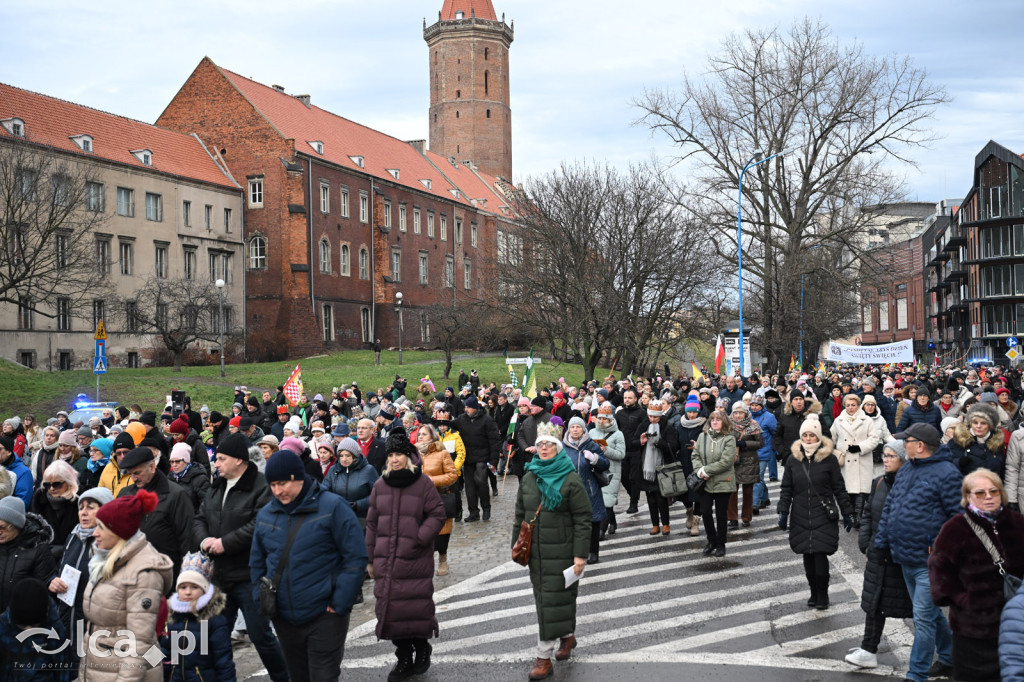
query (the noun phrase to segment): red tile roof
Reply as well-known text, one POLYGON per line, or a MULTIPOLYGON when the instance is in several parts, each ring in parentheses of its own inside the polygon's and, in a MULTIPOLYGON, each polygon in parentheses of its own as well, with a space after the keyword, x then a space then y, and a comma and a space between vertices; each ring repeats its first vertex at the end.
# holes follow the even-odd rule
MULTIPOLYGON (((194 179, 226 187, 237 188, 236 184, 223 172, 196 138, 135 120, 0 83, 0 119, 18 118, 24 120, 25 140, 57 149, 137 167, 194 179), (92 153, 84 152, 69 136, 88 135, 92 137, 92 153), (146 166, 130 152, 148 148, 152 153, 152 166, 146 166)), ((0 137, 12 137, 0 126, 0 137)))
POLYGON ((312 105, 308 107, 295 97, 219 67, 217 67, 263 116, 286 138, 294 139, 296 150, 322 158, 336 165, 361 171, 382 179, 464 204, 470 204, 461 194, 457 199, 452 193, 455 187, 410 144, 312 105), (323 153, 319 155, 309 143, 317 141, 323 142, 323 153), (363 157, 363 167, 358 166, 351 157, 363 157), (431 180, 431 187, 427 189, 420 180, 431 180), (390 170, 399 170, 399 178, 395 179, 390 170))
POLYGON ((471 169, 463 163, 459 163, 454 166, 444 157, 433 152, 427 151, 426 155, 468 199, 477 201, 476 205, 479 210, 511 218, 511 207, 509 199, 503 194, 497 179, 478 170, 471 169), (506 214, 502 207, 507 208, 510 212, 506 214))
POLYGON ((464 12, 464 18, 469 18, 473 17, 481 19, 497 20, 497 18, 491 0, 445 0, 441 12, 441 20, 454 20, 456 17, 456 11, 460 11, 464 12))

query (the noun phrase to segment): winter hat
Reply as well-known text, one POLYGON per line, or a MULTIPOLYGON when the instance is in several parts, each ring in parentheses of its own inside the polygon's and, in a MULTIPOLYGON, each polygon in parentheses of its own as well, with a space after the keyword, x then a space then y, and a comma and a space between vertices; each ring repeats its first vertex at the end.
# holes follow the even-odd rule
POLYGON ((480 407, 479 403, 475 396, 469 396, 464 402, 464 407, 474 409, 479 409, 480 407))
POLYGON ((901 440, 894 440, 896 439, 887 441, 882 448, 893 451, 897 455, 901 462, 908 462, 908 456, 905 449, 905 442, 901 440))
POLYGON ((982 392, 979 398, 979 403, 990 403, 994 404, 998 402, 996 394, 990 391, 982 392))
POLYGON ((565 425, 563 420, 557 416, 551 416, 550 423, 556 426, 560 429, 560 433, 563 430, 565 425))
POLYGON ((120 467, 123 470, 128 470, 145 463, 152 462, 155 456, 150 447, 144 445, 140 445, 126 454, 121 462, 120 467))
POLYGON ((532 405, 530 399, 525 396, 519 398, 517 403, 517 407, 526 406, 532 405))
POLYGON ((322 448, 329 449, 332 454, 336 453, 335 452, 335 445, 333 440, 328 438, 324 438, 324 439, 316 441, 316 448, 318 452, 322 448))
MULTIPOLYGON (((254 396, 249 396, 246 402, 248 406, 257 407, 261 406, 259 400, 254 396)), ((322 398, 317 397, 321 400, 322 398)))
POLYGON ((535 406, 542 409, 546 409, 547 405, 546 399, 539 395, 533 398, 531 402, 531 406, 535 406))
POLYGON ((182 442, 175 444, 171 451, 169 461, 182 460, 187 464, 191 462, 191 456, 192 448, 187 443, 182 442))
MULTIPOLYGON (((91 426, 81 426, 74 435, 81 436, 85 436, 90 437, 94 435, 91 426)), ((70 431, 65 432, 71 432, 70 431)))
POLYGON ((875 405, 877 409, 877 402, 873 395, 869 394, 865 394, 863 398, 863 405, 870 404, 868 403, 875 405))
POLYGON ((139 422, 144 425, 155 427, 156 423, 156 413, 153 411, 144 411, 139 418, 139 422))
POLYGON ((997 397, 1001 394, 1010 394, 1010 390, 1004 387, 1000 387, 995 390, 995 393, 997 397))
POLYGON ((206 592, 210 586, 214 567, 212 558, 200 552, 189 552, 182 558, 181 571, 176 582, 176 587, 180 587, 184 583, 194 584, 206 592))
POLYGON ((241 419, 243 419, 239 416, 234 416, 229 421, 229 426, 233 426, 240 429, 241 419))
POLYGON ((232 408, 236 408, 236 407, 240 410, 244 410, 244 406, 241 402, 236 402, 232 404, 232 408))
POLYGON ((535 444, 536 445, 542 442, 547 442, 555 444, 560 452, 562 449, 562 432, 561 428, 551 423, 537 425, 537 434, 535 444))
POLYGON ((989 425, 991 431, 995 431, 999 424, 999 416, 996 407, 987 403, 979 403, 974 405, 969 408, 965 422, 969 425, 972 420, 976 418, 984 419, 989 425))
POLYGON ((245 416, 239 417, 238 427, 239 431, 245 432, 255 426, 255 421, 249 417, 245 416))
MULTIPOLYGON (((112 450, 128 449, 130 450, 135 448, 135 442, 131 434, 126 431, 118 435, 113 441, 112 450)), ((94 441, 91 445, 91 447, 96 447, 96 443, 100 441, 94 441)))
POLYGON ((267 434, 258 442, 258 446, 259 445, 267 444, 272 446, 275 450, 279 448, 279 441, 277 437, 271 434, 267 434))
POLYGON ((695 411, 699 412, 702 406, 698 396, 693 394, 689 394, 687 398, 684 408, 684 412, 691 411, 695 411))
POLYGON ((199 410, 200 414, 204 414, 204 413, 208 415, 210 414, 210 410, 208 406, 209 405, 203 404, 199 410))
POLYGON ((294 437, 285 437, 280 443, 280 450, 287 450, 298 456, 304 452, 306 447, 303 441, 294 437))
POLYGON ((189 422, 182 417, 180 417, 172 422, 168 429, 171 434, 187 435, 190 429, 189 422))
POLYGON ((806 396, 802 392, 798 391, 794 391, 790 394, 789 399, 791 404, 794 399, 799 398, 807 400, 806 396))
POLYGON ((749 413, 749 409, 745 402, 741 400, 732 404, 731 409, 731 413, 740 412, 744 412, 749 413))
POLYGON ((134 445, 138 445, 144 439, 147 432, 145 426, 140 422, 132 422, 125 429, 126 433, 130 434, 134 445))
POLYGON ((337 452, 339 456, 342 451, 350 452, 355 457, 361 456, 362 452, 360 447, 356 440, 350 437, 345 437, 337 446, 337 452))
POLYGON ((73 430, 69 429, 61 432, 61 433, 58 439, 58 445, 78 446, 77 439, 76 441, 77 433, 73 430))
POLYGON ((96 515, 98 521, 120 538, 126 540, 132 538, 139 530, 143 515, 153 512, 156 508, 158 503, 158 495, 142 488, 134 495, 120 497, 109 503, 102 506, 96 515))
POLYGON ((385 453, 389 455, 393 453, 405 454, 413 465, 420 466, 421 460, 417 448, 413 446, 404 427, 400 425, 396 425, 388 434, 385 444, 385 453))
MULTIPOLYGON (((290 449, 283 448, 266 462, 265 477, 268 483, 287 481, 304 481, 307 475, 303 464, 298 455, 290 449)), ((284 439, 288 441, 293 439, 284 439)))
POLYGON ((959 419, 955 417, 945 417, 941 422, 941 430, 944 435, 948 428, 953 427, 961 423, 959 419))
POLYGON ((614 414, 614 408, 610 402, 606 401, 605 403, 601 404, 598 408, 597 412, 598 418, 607 418, 611 419, 614 414))
POLYGON ((805 433, 812 433, 817 437, 819 441, 823 438, 822 433, 821 424, 819 420, 818 415, 814 413, 810 413, 805 418, 800 428, 800 434, 801 438, 805 433))
POLYGON ((223 439, 216 449, 216 453, 222 454, 245 461, 249 461, 249 439, 239 431, 223 439))
POLYGON ((763 406, 765 403, 765 399, 763 395, 754 395, 751 399, 751 405, 755 405, 754 404, 763 406))
POLYGON ((24 528, 26 521, 25 505, 22 499, 13 495, 0 499, 0 520, 4 521, 20 530, 24 528))
POLYGON ((24 577, 14 584, 9 603, 9 619, 12 624, 20 626, 42 626, 48 622, 49 595, 47 586, 40 580, 30 577, 24 577))
POLYGON ((582 418, 577 416, 575 416, 570 419, 568 427, 569 425, 570 429, 573 425, 578 425, 586 432, 587 429, 586 424, 582 418))
POLYGON ((80 507, 83 500, 90 500, 95 502, 102 506, 113 501, 114 497, 110 489, 103 487, 95 487, 79 495, 78 502, 80 507))
POLYGON ((647 414, 650 416, 661 416, 666 411, 666 405, 662 400, 654 399, 649 402, 647 409, 647 414))
POLYGON ((94 448, 98 450, 102 453, 104 458, 109 458, 112 452, 115 441, 109 438, 101 438, 93 441, 90 445, 90 449, 94 448))
POLYGON ((887 391, 891 388, 896 388, 896 384, 892 383, 892 379, 886 379, 882 386, 882 391, 887 391))

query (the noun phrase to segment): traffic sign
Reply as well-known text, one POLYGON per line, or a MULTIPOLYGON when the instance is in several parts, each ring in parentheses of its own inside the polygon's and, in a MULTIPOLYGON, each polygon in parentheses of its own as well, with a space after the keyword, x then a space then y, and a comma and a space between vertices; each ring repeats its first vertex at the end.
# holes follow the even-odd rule
POLYGON ((1011 336, 1006 339, 1006 343, 1008 347, 1013 348, 1017 346, 1018 346, 1018 341, 1015 337, 1011 336))
POLYGON ((94 339, 98 341, 103 341, 107 340, 107 335, 103 321, 100 319, 97 324, 96 331, 95 329, 94 339))
POLYGON ((99 356, 95 358, 94 374, 103 374, 107 373, 107 362, 105 356, 99 356))
POLYGON ((95 357, 105 357, 105 341, 101 340, 96 340, 96 344, 95 357))
POLYGON ((1014 361, 1022 354, 1013 348, 1012 348, 1006 352, 1005 356, 1011 360, 1014 361))

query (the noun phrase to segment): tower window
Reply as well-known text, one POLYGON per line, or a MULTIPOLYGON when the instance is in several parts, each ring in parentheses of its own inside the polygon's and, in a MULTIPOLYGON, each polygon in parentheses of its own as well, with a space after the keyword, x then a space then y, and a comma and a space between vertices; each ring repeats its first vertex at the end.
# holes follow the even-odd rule
POLYGON ((436 112, 434 115, 434 121, 437 122, 437 117, 438 119, 436 112))
POLYGON ((455 14, 455 18, 458 20, 464 19, 464 12, 462 11, 457 11, 455 14))
POLYGON ((485 47, 484 54, 485 61, 486 60, 488 60, 489 54, 489 48, 485 47))
POLYGON ((456 117, 457 119, 460 118, 460 112, 458 111, 456 111, 456 117))
POLYGON ((461 98, 461 92, 462 91, 458 90, 456 92, 456 98, 461 98))
POLYGON ((485 70, 484 77, 485 95, 488 94, 489 88, 489 73, 485 70))
POLYGON ((492 110, 488 109, 486 111, 486 118, 491 118, 491 111, 492 110))

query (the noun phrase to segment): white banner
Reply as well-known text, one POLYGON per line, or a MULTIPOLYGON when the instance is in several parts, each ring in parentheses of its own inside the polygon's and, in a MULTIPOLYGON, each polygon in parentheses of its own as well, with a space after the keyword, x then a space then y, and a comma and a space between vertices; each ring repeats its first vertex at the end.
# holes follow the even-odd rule
POLYGON ((894 343, 865 346, 849 345, 830 342, 828 356, 828 361, 852 364, 881 364, 906 362, 911 363, 915 362, 912 339, 894 343))

